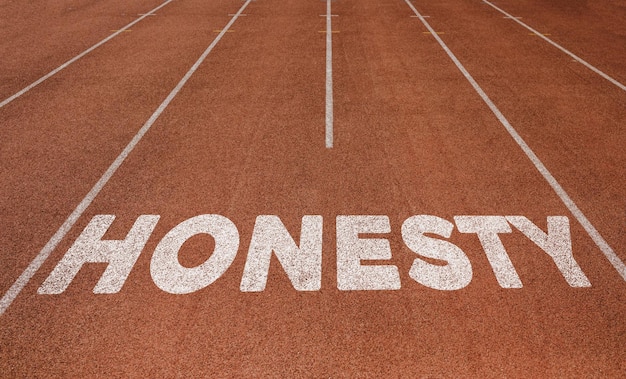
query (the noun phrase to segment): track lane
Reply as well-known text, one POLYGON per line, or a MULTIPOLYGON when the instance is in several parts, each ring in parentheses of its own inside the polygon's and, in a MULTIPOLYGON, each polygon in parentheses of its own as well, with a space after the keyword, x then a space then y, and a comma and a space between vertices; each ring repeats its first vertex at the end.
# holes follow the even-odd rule
POLYGON ((13 2, 8 2, 0 7, 0 32, 4 37, 0 42, 0 54, 3 58, 0 62, 0 97, 3 101, 75 56, 139 17, 137 13, 146 13, 164 2, 154 0, 136 0, 131 2, 121 1, 96 2, 90 1, 64 1, 52 3, 33 2, 28 4, 13 2))
MULTIPOLYGON (((404 193, 414 213, 439 214, 448 219, 455 213, 480 214, 521 213, 538 222, 548 214, 568 214, 560 202, 486 108, 429 35, 423 36, 421 27, 410 27, 408 14, 402 19, 402 10, 395 7, 383 33, 378 25, 386 7, 368 3, 371 12, 355 12, 353 19, 367 20, 367 14, 378 14, 362 25, 349 41, 344 26, 337 47, 346 38, 344 48, 359 51, 343 63, 336 62, 337 94, 345 94, 336 104, 338 120, 353 119, 350 138, 360 137, 353 150, 371 150, 371 146, 385 145, 385 160, 394 166, 385 172, 399 173, 395 183, 408 184, 398 193, 404 193), (397 132, 402 138, 393 138, 394 143, 384 143, 397 132), (395 31, 394 39, 378 37, 395 31), (430 50, 420 51, 425 44, 432 44, 430 50), (342 84, 350 89, 341 91, 342 84), (340 71, 341 66, 351 74, 340 71)), ((622 341, 620 328, 611 322, 625 313, 621 303, 624 299, 623 282, 586 235, 572 220, 574 253, 596 289, 586 293, 570 293, 553 270, 555 266, 539 255, 536 248, 512 235, 504 237, 507 248, 525 286, 519 293, 499 292, 478 245, 472 245, 469 237, 452 236, 459 246, 465 246, 476 272, 471 286, 478 292, 467 291, 456 300, 463 311, 454 312, 456 305, 444 302, 449 308, 435 309, 432 304, 438 297, 415 302, 424 305, 417 312, 433 329, 430 333, 422 331, 416 338, 423 342, 430 358, 412 355, 414 350, 390 350, 409 361, 422 362, 420 375, 440 375, 443 361, 450 376, 477 376, 496 369, 507 375, 577 375, 597 369, 619 370, 621 358, 618 346, 622 341), (576 314, 576 309, 586 309, 598 319, 598 325, 586 314, 576 314), (599 315, 606 310, 612 315, 605 318, 599 315), (586 336, 580 339, 575 335, 583 330, 586 336), (450 329, 463 335, 451 336, 450 329), (520 244, 509 249, 509 243, 520 244), (450 364, 450 355, 457 359, 450 364), (612 305, 602 306, 606 300, 612 305)), ((393 339, 397 346, 406 346, 407 339, 393 339)), ((338 130, 346 132, 346 126, 337 121, 338 130)), ((377 361, 366 369, 376 373, 377 361)), ((372 183, 389 183, 377 177, 372 183)), ((340 132, 336 143, 342 143, 340 132)))
MULTIPOLYGON (((322 3, 293 3, 277 9, 278 1, 253 2, 248 19, 216 50, 111 182, 6 316, 5 335, 24 337, 9 344, 11 359, 18 359, 21 344, 31 343, 24 359, 32 370, 45 361, 49 372, 63 374, 70 364, 77 375, 95 373, 104 366, 119 374, 161 376, 183 371, 191 376, 212 370, 239 375, 323 376, 354 375, 365 372, 375 375, 426 375, 477 376, 498 370, 506 375, 565 375, 620 372, 622 325, 613 321, 623 315, 623 289, 582 229, 572 222, 574 254, 595 287, 588 289, 571 289, 544 253, 518 233, 501 237, 525 286, 519 290, 500 289, 475 235, 453 234, 450 240, 464 249, 471 259, 475 277, 468 288, 454 292, 430 291, 406 276, 415 254, 405 248, 398 234, 403 219, 414 214, 433 214, 448 219, 461 214, 524 214, 545 229, 545 217, 568 212, 433 40, 408 18, 404 3, 366 1, 332 5, 339 17, 336 24, 336 145, 330 152, 324 148, 324 37, 314 29, 323 29, 322 3), (176 224, 200 213, 221 213, 237 224, 242 241, 236 261, 218 282, 194 294, 179 296, 164 294, 153 285, 149 273, 150 257, 159 239, 176 224), (94 214, 119 215, 107 236, 121 239, 139 214, 162 214, 162 218, 121 293, 97 297, 90 292, 102 271, 102 264, 84 268, 63 296, 36 296, 36 289, 94 214), (239 284, 254 220, 258 214, 279 214, 290 231, 297 236, 302 214, 324 215, 324 237, 322 291, 312 293, 296 293, 273 258, 266 290, 258 294, 239 293, 239 284), (341 292, 336 289, 334 217, 339 214, 386 214, 391 218, 393 262, 400 268, 403 290, 389 292, 341 292), (44 349, 50 345, 59 347, 53 356, 44 349)), ((199 238, 185 247, 180 260, 191 267, 204 261, 212 241, 199 238)))
POLYGON ((40 250, 124 147, 217 34, 214 30, 223 27, 240 5, 223 0, 205 8, 193 3, 183 3, 164 10, 161 15, 148 20, 135 30, 80 61, 33 91, 28 98, 22 98, 0 111, 0 123, 4 126, 0 151, 2 164, 0 174, 0 204, 3 233, 0 238, 6 248, 0 253, 6 264, 1 267, 0 286, 5 292, 33 258, 32 252, 40 250))
POLYGON ((623 58, 623 47, 626 43, 626 28, 623 21, 626 17, 626 7, 618 1, 595 2, 571 1, 553 1, 528 0, 524 1, 500 1, 496 5, 508 13, 514 12, 514 16, 523 17, 519 20, 544 33, 550 33, 549 37, 566 48, 571 50, 576 54, 585 54, 585 59, 622 83, 626 84, 626 65, 623 58))
MULTIPOLYGON (((305 9, 310 11, 301 16, 297 6, 286 7, 276 14, 276 2, 264 5, 254 2, 243 25, 227 37, 189 84, 151 133, 146 136, 146 143, 138 146, 137 154, 124 166, 116 177, 125 182, 125 190, 106 191, 99 199, 108 207, 111 196, 121 196, 124 200, 129 193, 139 194, 136 205, 139 213, 150 207, 171 214, 170 223, 202 209, 220 211, 227 207, 232 188, 223 184, 225 178, 236 187, 237 181, 245 178, 233 160, 249 160, 247 149, 252 140, 274 137, 277 118, 283 120, 294 110, 308 114, 309 109, 319 109, 317 117, 306 117, 314 127, 320 150, 324 150, 323 109, 323 83, 301 76, 302 66, 312 66, 319 56, 319 76, 323 78, 323 57, 313 50, 299 57, 293 54, 292 47, 301 46, 302 42, 318 41, 323 49, 323 41, 317 31, 319 21, 317 3, 305 9), (284 91, 295 92, 296 100, 283 102, 278 110, 271 106, 278 98, 283 99, 284 91), (298 84, 320 85, 309 99, 306 87, 292 86, 294 77, 299 79, 298 84), (126 174, 129 169, 145 179, 159 177, 154 186, 136 180, 138 176, 126 174), (205 205, 200 208, 180 208, 181 204, 205 205), (199 178, 192 186, 190 178, 199 178), (156 193, 157 199, 146 195, 156 193), (264 137, 260 132, 271 133, 264 137)), ((77 341, 80 348, 91 349, 80 342, 82 333, 90 334, 102 326, 109 331, 111 339, 107 338, 86 355, 75 355, 72 347, 59 352, 50 365, 51 372, 63 372, 65 359, 75 362, 80 373, 89 373, 95 365, 106 364, 108 359, 115 361, 124 372, 170 375, 182 365, 192 363, 194 372, 206 370, 206 364, 197 365, 198 361, 181 361, 175 355, 163 354, 170 347, 191 345, 179 344, 187 332, 175 327, 184 317, 193 313, 193 308, 204 303, 196 297, 175 297, 153 293, 150 301, 158 300, 164 307, 153 315, 164 328, 138 330, 134 325, 146 325, 144 317, 149 315, 140 311, 146 305, 144 295, 131 291, 129 298, 115 306, 97 316, 98 320, 94 324, 82 315, 68 315, 82 327, 74 331, 61 331, 65 328, 58 325, 47 331, 51 333, 45 340, 54 345, 67 346, 68 341, 77 341), (128 342, 125 337, 134 335, 135 347, 149 367, 134 359, 124 360, 125 350, 111 347, 128 342), (174 318, 170 313, 172 307, 185 310, 174 318), (150 363, 144 358, 159 356, 159 361, 150 363), (115 322, 137 317, 134 323, 115 322), (104 356, 97 351, 107 351, 104 356), (89 361, 81 361, 88 356, 89 361)), ((11 310, 18 319, 31 317, 21 312, 18 303, 31 296, 39 297, 31 293, 24 296, 11 310)), ((203 346, 212 340, 195 340, 196 344, 189 354, 203 354, 203 346)), ((147 272, 138 270, 139 282, 154 287, 144 280, 147 272)), ((216 308, 216 312, 227 312, 230 300, 216 308)), ((291 128, 301 124, 300 117, 293 117, 291 128)), ((11 355, 21 351, 14 344, 11 355)), ((126 212, 129 203, 119 203, 126 212)), ((31 358, 38 360, 42 356, 36 353, 31 358)), ((93 209, 100 208, 97 201, 93 209)))
POLYGON ((626 158, 621 149, 626 142, 626 135, 620 126, 626 118, 626 97, 621 90, 575 62, 570 62, 569 57, 528 33, 525 29, 491 12, 488 5, 457 1, 433 4, 414 2, 423 12, 433 15, 428 21, 436 28, 446 31, 446 42, 526 141, 536 153, 621 259, 625 261, 626 242, 623 226, 626 222, 626 215, 623 211, 623 200, 626 196, 621 183, 626 171, 626 158))

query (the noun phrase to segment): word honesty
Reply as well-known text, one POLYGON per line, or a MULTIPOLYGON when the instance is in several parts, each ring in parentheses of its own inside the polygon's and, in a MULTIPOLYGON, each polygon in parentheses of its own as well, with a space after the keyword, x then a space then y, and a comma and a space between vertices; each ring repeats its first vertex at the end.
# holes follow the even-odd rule
MULTIPOLYGON (((472 279, 472 265, 463 250, 447 240, 456 226, 461 233, 476 234, 500 286, 504 288, 522 288, 522 283, 498 235, 512 232, 511 225, 538 246, 551 258, 569 285, 573 287, 587 287, 592 286, 573 256, 569 220, 566 216, 547 216, 547 233, 523 216, 454 216, 454 223, 433 215, 416 215, 405 220, 401 229, 402 238, 407 248, 417 254, 408 275, 419 284, 438 290, 456 290, 466 287, 472 279), (431 263, 432 259, 439 260, 440 264, 431 263)), ((222 215, 208 214, 190 218, 171 229, 156 246, 150 265, 151 276, 156 286, 168 293, 177 294, 192 293, 208 286, 223 275, 233 262, 238 251, 240 239, 238 229, 232 221, 222 215), (184 242, 199 234, 209 234, 215 241, 214 251, 206 261, 195 267, 185 267, 180 264, 178 254, 184 242)), ((307 215, 302 217, 299 246, 294 240, 279 217, 274 215, 260 215, 256 219, 240 286, 241 292, 258 292, 264 290, 267 282, 271 255, 275 255, 294 288, 299 291, 316 291, 321 289, 322 261, 322 239, 323 217, 318 215, 307 215)), ((156 215, 143 215, 138 218, 124 240, 102 240, 115 218, 113 215, 95 215, 38 290, 38 294, 58 294, 64 292, 85 263, 107 263, 107 267, 92 292, 109 294, 119 292, 153 231, 160 217, 156 215)), ((390 242, 383 238, 361 238, 361 234, 383 234, 392 232, 388 216, 342 215, 336 218, 337 285, 339 290, 396 290, 402 288, 398 268, 391 264, 373 265, 371 261, 392 259, 390 242)))

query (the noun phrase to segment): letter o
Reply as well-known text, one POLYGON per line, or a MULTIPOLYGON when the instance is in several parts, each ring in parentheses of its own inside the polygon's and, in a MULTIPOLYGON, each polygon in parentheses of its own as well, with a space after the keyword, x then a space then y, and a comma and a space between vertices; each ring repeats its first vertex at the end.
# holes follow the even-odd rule
POLYGON ((218 215, 200 215, 182 222, 167 233, 157 246, 151 260, 150 271, 154 283, 163 291, 174 294, 185 294, 194 292, 206 287, 223 275, 233 262, 239 248, 239 233, 234 223, 224 216, 218 215), (202 264, 192 268, 188 268, 181 265, 178 259, 178 253, 184 243, 189 239, 197 234, 209 234, 215 239, 215 248, 212 255, 202 264))

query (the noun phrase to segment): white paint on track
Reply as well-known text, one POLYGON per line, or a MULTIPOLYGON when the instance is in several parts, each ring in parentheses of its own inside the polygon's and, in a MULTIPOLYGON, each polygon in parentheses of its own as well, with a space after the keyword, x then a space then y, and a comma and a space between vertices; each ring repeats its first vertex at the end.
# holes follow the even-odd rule
POLYGON ((622 278, 626 281, 626 265, 619 257, 582 212, 529 146, 522 138, 470 74, 430 25, 421 15, 409 0, 404 0, 432 35, 490 109, 523 151, 573 215, 589 235, 608 260, 618 272, 622 278))
POLYGON ((331 0, 327 0, 326 23, 326 91, 325 124, 325 142, 326 148, 332 148, 334 143, 333 139, 334 129, 333 124, 334 120, 333 111, 333 86, 332 63, 332 25, 331 21, 332 17, 331 10, 331 0))
POLYGON ((68 61, 18 92, 0 103, 0 108, 5 106, 43 82, 56 74, 83 57, 130 28, 147 17, 154 16, 154 12, 162 8, 174 0, 168 0, 163 3, 149 12, 140 15, 140 17, 112 34, 68 61))
POLYGON ((248 5, 253 0, 247 0, 189 70, 151 116, 92 188, 66 220, 2 298, 0 300, 0 315, 2 315, 27 284, 60 242, 67 234, 129 155, 190 78, 248 5))
POLYGON ((555 47, 571 57, 576 61, 582 64, 589 69, 599 75, 613 84, 622 90, 626 92, 626 86, 608 75, 597 68, 563 47, 544 35, 520 20, 521 17, 515 17, 493 4, 487 0, 483 0, 483 2, 489 5, 498 11, 506 16, 533 33, 555 47))

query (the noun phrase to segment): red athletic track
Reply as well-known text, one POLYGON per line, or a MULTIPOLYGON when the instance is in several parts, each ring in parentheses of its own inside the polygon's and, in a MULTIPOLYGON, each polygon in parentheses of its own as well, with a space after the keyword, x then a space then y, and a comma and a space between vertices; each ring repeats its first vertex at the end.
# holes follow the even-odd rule
MULTIPOLYGON (((626 370, 626 284, 478 95, 403 0, 337 0, 332 2, 333 23, 334 149, 324 148, 325 54, 325 1, 254 0, 176 97, 82 217, 0 319, 0 377, 226 377, 621 377, 626 370), (407 275, 416 255, 403 244, 399 228, 407 217, 421 213, 452 220, 454 215, 524 215, 546 230, 546 216, 569 216, 574 254, 593 287, 571 288, 546 254, 519 232, 500 235, 525 287, 519 289, 500 288, 476 235, 454 232, 449 240, 464 250, 473 265, 473 281, 464 289, 448 292, 428 289, 407 275), (177 224, 198 214, 222 214, 236 223, 242 240, 234 263, 222 277, 207 288, 188 295, 170 295, 157 288, 150 277, 150 256, 163 236, 177 224), (105 238, 122 239, 140 214, 161 214, 161 219, 120 294, 95 296, 91 291, 106 266, 86 264, 63 295, 38 295, 36 291, 95 214, 118 216, 105 238), (264 293, 241 293, 239 287, 256 215, 279 215, 297 241, 303 214, 324 216, 322 290, 309 293, 295 291, 274 257, 264 293), (389 215, 393 260, 374 264, 395 264, 400 270, 402 290, 339 292, 336 280, 336 215, 389 215)), ((244 2, 237 0, 176 0, 0 110, 0 291, 4 294, 205 49, 244 2)), ((626 262, 626 93, 478 0, 421 1, 413 3, 473 76, 619 256, 626 262)), ((0 102, 160 3, 155 1, 63 1, 47 4, 0 3, 0 70, 0 102)), ((621 2, 508 0, 495 3, 622 83, 626 83, 626 9, 621 2)), ((213 250, 210 238, 196 237, 181 249, 180 263, 192 267, 204 262, 213 250)))

